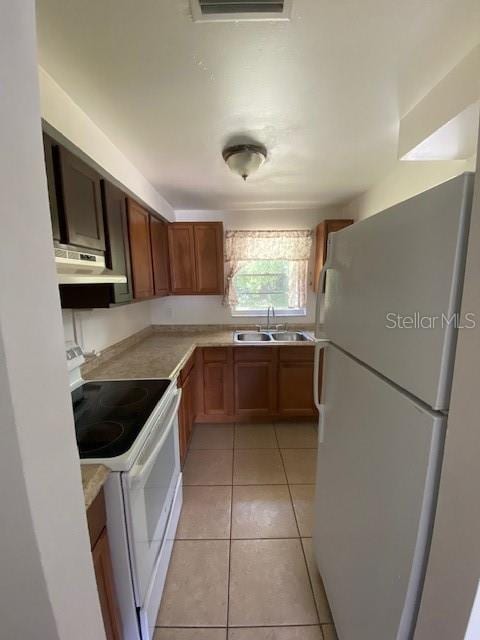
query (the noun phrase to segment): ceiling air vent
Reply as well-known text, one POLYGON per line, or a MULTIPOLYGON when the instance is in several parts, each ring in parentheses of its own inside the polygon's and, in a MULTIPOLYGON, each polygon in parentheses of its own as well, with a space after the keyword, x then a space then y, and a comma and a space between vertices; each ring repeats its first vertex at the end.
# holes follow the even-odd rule
POLYGON ((194 21, 249 21, 272 20, 290 20, 292 0, 191 0, 192 13, 194 21))

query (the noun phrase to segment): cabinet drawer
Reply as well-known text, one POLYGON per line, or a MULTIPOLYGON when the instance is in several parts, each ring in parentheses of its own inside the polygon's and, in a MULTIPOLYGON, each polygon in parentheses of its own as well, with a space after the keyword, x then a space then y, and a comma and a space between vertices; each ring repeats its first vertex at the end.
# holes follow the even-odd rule
POLYGON ((276 347, 270 346, 257 346, 255 347, 238 347, 234 348, 234 360, 237 362, 250 362, 254 361, 269 362, 274 360, 276 347))
POLYGON ((203 350, 203 358, 204 362, 226 362, 228 359, 228 347, 204 347, 203 350))
POLYGON ((279 357, 280 361, 306 361, 310 362, 314 360, 314 345, 310 346, 289 346, 279 347, 279 357))

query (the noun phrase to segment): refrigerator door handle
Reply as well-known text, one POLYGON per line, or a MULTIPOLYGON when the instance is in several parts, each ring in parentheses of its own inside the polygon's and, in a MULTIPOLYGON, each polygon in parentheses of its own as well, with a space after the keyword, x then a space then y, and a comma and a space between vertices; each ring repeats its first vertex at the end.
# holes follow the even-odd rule
POLYGON ((321 350, 325 349, 327 345, 326 343, 316 343, 314 353, 314 363, 313 386, 314 403, 319 413, 319 417, 318 440, 320 444, 324 441, 325 415, 325 405, 320 402, 319 391, 319 380, 320 354, 321 350))
POLYGON ((325 262, 321 270, 318 278, 317 297, 316 305, 315 322, 315 335, 318 336, 320 331, 322 301, 323 299, 326 280, 326 275, 328 270, 332 268, 332 257, 333 251, 331 248, 331 238, 329 238, 329 247, 330 251, 327 253, 327 257, 325 262))

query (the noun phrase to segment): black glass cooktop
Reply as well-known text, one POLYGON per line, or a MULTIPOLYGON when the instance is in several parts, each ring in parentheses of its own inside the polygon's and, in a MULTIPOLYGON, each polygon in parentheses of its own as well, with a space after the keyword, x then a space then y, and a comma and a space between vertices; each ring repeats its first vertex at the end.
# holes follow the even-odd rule
POLYGON ((76 436, 80 458, 106 458, 118 456, 128 451, 150 415, 170 384, 170 380, 124 380, 120 381, 101 381, 87 382, 72 392, 72 400, 74 412, 76 436))

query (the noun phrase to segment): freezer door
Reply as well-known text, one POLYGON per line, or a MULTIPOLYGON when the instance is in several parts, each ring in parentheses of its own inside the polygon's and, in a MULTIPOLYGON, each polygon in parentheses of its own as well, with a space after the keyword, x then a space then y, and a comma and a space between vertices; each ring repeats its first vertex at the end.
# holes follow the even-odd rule
POLYGON ((319 445, 314 517, 314 549, 319 570, 323 579, 340 640, 410 640, 418 607, 433 519, 446 418, 421 406, 380 377, 331 345, 325 354, 326 370, 324 391, 325 413, 324 441, 319 445))
POLYGON ((329 254, 330 267, 327 274, 325 301, 325 330, 329 339, 435 409, 446 410, 448 406, 457 333, 453 323, 447 324, 460 309, 461 296, 473 185, 473 174, 464 174, 334 234, 329 254))

